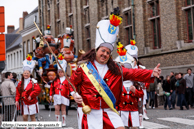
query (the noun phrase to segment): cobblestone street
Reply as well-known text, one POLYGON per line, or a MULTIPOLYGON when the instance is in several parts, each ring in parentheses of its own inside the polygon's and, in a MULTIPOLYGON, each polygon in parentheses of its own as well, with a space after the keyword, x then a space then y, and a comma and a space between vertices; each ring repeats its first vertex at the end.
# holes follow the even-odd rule
MULTIPOLYGON (((172 110, 164 110, 162 105, 158 108, 152 109, 147 109, 149 120, 143 122, 145 128, 148 129, 169 129, 167 128, 174 129, 193 129, 194 127, 194 109, 180 111, 178 106, 176 109, 172 110)), ((67 127, 63 128, 66 129, 78 129, 77 123, 76 114, 77 113, 75 109, 70 109, 67 118, 67 127)), ((49 115, 49 110, 44 109, 44 106, 40 105, 40 110, 39 117, 40 121, 55 121, 54 111, 54 107, 52 107, 51 114, 50 118, 49 115)))

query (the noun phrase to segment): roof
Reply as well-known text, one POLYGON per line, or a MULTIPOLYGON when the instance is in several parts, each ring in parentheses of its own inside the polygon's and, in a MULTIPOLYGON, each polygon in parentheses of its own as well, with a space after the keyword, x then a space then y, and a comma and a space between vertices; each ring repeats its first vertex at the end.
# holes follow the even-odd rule
POLYGON ((16 47, 19 47, 20 43, 22 43, 22 36, 19 34, 17 38, 12 42, 8 48, 6 48, 6 51, 8 51, 16 47))
POLYGON ((7 50, 7 49, 13 42, 14 40, 15 42, 16 38, 21 34, 15 34, 9 33, 11 34, 5 34, 6 50, 7 50))
POLYGON ((39 18, 38 9, 38 5, 33 11, 24 18, 24 29, 32 25, 34 25, 34 19, 36 23, 39 23, 39 18))
POLYGON ((18 28, 11 33, 12 34, 16 34, 16 32, 20 29, 18 28))

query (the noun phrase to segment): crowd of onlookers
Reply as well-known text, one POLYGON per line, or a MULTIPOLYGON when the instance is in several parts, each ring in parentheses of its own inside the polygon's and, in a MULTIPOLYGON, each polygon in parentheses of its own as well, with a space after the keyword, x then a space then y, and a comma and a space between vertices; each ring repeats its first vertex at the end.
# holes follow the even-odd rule
POLYGON ((155 108, 161 105, 163 105, 165 110, 167 110, 167 106, 169 110, 175 109, 175 106, 179 106, 181 111, 182 110, 184 109, 184 105, 186 109, 189 109, 189 104, 192 109, 193 105, 194 89, 193 85, 194 75, 191 68, 188 68, 187 70, 187 74, 179 73, 175 73, 172 71, 171 71, 169 76, 168 74, 165 78, 162 76, 159 77, 161 78, 156 78, 154 82, 150 84, 148 89, 147 90, 147 107, 155 109, 153 108, 155 108))

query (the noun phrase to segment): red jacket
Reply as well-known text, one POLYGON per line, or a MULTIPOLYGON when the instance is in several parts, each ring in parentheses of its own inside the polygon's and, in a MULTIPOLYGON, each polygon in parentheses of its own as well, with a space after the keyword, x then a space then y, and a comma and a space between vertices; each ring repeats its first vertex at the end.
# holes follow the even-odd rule
MULTIPOLYGON (((76 71, 72 75, 70 80, 73 85, 78 89, 79 86, 81 92, 79 93, 82 97, 85 104, 90 106, 92 109, 109 108, 109 107, 101 97, 100 97, 98 92, 93 85, 84 72, 81 67, 78 67, 76 71), (101 100, 101 105, 100 103, 101 100)), ((141 81, 146 82, 153 82, 155 78, 151 78, 151 75, 153 71, 153 70, 132 69, 128 69, 123 67, 122 69, 123 73, 123 80, 141 81)), ((119 105, 119 99, 121 98, 122 84, 122 77, 119 75, 113 75, 109 69, 103 79, 105 80, 106 84, 107 84, 114 95, 116 99, 116 105, 119 105)), ((92 63, 95 68, 97 68, 96 67, 93 61, 92 63)), ((70 86, 70 91, 72 92, 73 90, 70 86)))
POLYGON ((67 98, 69 98, 69 86, 65 78, 65 80, 64 80, 62 84, 61 83, 59 78, 57 78, 52 84, 51 82, 50 92, 50 96, 54 96, 52 95, 57 94, 59 95, 59 91, 61 91, 61 96, 63 96, 67 98))
POLYGON ((138 99, 142 97, 143 97, 144 94, 142 90, 141 89, 139 90, 136 89, 134 94, 131 90, 128 95, 127 92, 124 86, 123 87, 122 97, 120 103, 118 107, 118 110, 123 111, 138 111, 138 99))
POLYGON ((30 81, 22 93, 19 92, 21 87, 21 81, 19 82, 17 88, 16 87, 16 92, 15 101, 18 101, 18 103, 20 99, 27 105, 29 105, 36 104, 38 101, 36 97, 40 94, 41 90, 41 89, 37 83, 36 82, 33 86, 31 79, 30 81), (31 96, 31 100, 28 100, 28 97, 31 96))

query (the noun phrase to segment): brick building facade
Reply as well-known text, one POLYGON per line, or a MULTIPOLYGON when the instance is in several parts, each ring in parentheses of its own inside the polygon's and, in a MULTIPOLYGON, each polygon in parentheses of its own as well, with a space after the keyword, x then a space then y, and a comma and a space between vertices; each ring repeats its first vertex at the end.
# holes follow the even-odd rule
MULTIPOLYGON (((194 69, 194 58, 192 55, 193 53, 194 43, 193 39, 194 35, 194 13, 193 9, 194 5, 194 0, 39 0, 39 5, 38 12, 39 10, 40 27, 43 31, 49 23, 51 26, 51 32, 54 37, 56 37, 60 34, 65 33, 65 28, 73 24, 75 42, 75 46, 77 50, 82 49, 87 51, 95 47, 95 40, 96 26, 98 21, 102 19, 108 19, 111 11, 113 11, 113 8, 119 6, 121 13, 123 17, 123 22, 120 26, 119 36, 123 44, 128 45, 131 38, 135 37, 139 51, 139 60, 148 68, 153 68, 158 64, 156 63, 161 63, 161 67, 163 71, 162 75, 166 75, 170 73, 170 71, 179 72, 185 73, 188 66, 194 69), (133 12, 134 14, 134 20, 133 17, 133 12)), ((117 56, 116 49, 112 56, 115 57, 117 56)))

